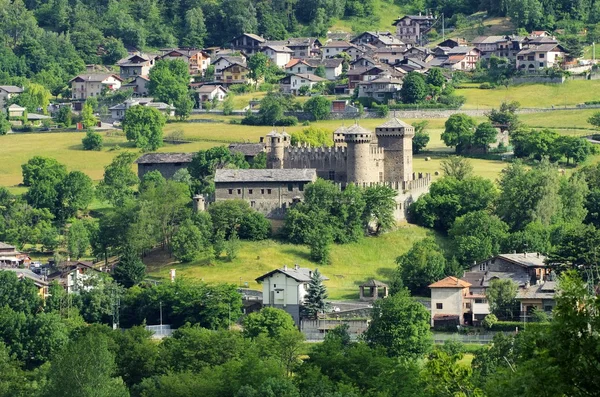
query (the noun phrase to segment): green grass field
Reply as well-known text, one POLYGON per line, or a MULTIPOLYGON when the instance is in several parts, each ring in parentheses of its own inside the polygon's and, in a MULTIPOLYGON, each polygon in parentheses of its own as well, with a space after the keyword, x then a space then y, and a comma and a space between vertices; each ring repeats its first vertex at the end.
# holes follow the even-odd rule
POLYGON ((463 109, 483 109, 498 108, 503 101, 517 101, 525 108, 546 108, 555 107, 572 106, 586 102, 600 99, 598 92, 600 88, 600 80, 594 80, 590 81, 580 80, 575 81, 570 80, 560 84, 532 84, 511 86, 508 88, 498 88, 489 90, 479 89, 457 89, 456 93, 467 98, 463 109))
POLYGON ((360 33, 358 32, 368 30, 373 31, 392 31, 396 28, 391 24, 399 17, 406 14, 395 2, 388 0, 375 0, 375 10, 374 17, 368 18, 351 17, 333 21, 333 26, 329 30, 333 32, 339 31, 360 33))
MULTIPOLYGON (((371 237, 362 239, 360 242, 346 245, 334 245, 331 252, 332 264, 320 266, 321 272, 331 279, 326 282, 331 299, 358 299, 358 285, 371 278, 378 279, 387 282, 396 267, 395 262, 396 257, 404 253, 417 241, 433 233, 426 229, 415 225, 403 224, 397 230, 377 238, 371 237)), ((297 265, 314 268, 316 265, 309 260, 309 250, 306 246, 293 245, 270 240, 259 242, 250 242, 242 241, 239 256, 231 262, 215 261, 208 264, 206 260, 184 265, 175 263, 165 255, 150 257, 147 262, 150 276, 165 278, 169 276, 169 269, 173 268, 177 269, 177 275, 212 282, 226 282, 242 285, 247 282, 250 288, 259 289, 259 285, 254 281, 256 277, 287 264, 289 266, 297 265)))

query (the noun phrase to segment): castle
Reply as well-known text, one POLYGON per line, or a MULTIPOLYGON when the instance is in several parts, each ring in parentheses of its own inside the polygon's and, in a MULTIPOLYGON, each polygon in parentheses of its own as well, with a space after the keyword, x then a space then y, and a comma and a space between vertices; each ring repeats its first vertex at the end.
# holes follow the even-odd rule
POLYGON ((414 136, 414 127, 394 117, 376 128, 374 133, 356 124, 349 127, 342 127, 334 132, 334 147, 291 146, 291 135, 284 132, 273 131, 260 140, 266 145, 267 159, 267 169, 315 169, 318 177, 336 182, 343 187, 350 183, 365 187, 380 184, 388 186, 397 191, 395 215, 397 220, 405 219, 408 206, 429 190, 431 179, 430 174, 413 174, 412 140, 414 136))

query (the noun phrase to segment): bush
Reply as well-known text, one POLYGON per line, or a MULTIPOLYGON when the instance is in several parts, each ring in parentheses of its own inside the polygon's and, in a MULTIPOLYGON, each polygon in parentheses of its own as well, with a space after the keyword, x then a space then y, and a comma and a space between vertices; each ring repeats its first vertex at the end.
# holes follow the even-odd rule
POLYGON ((481 323, 484 328, 491 329, 498 321, 497 317, 493 314, 488 314, 481 323))
POLYGON ((518 321, 499 321, 493 325, 490 329, 491 331, 495 331, 514 332, 517 328, 520 330, 526 329, 533 330, 543 330, 549 327, 549 323, 525 323, 518 321))
POLYGON ((298 123, 298 118, 294 116, 285 116, 275 122, 276 127, 277 126, 296 126, 298 123))
POLYGON ((490 82, 484 82, 478 87, 481 89, 494 89, 495 87, 494 85, 489 83, 490 82))
POLYGON ((261 213, 254 211, 246 213, 240 224, 239 233, 239 237, 243 239, 253 240, 254 241, 263 240, 269 237, 271 229, 271 225, 269 221, 261 213))
POLYGON ((234 84, 229 87, 229 91, 233 93, 240 94, 245 93, 249 93, 254 91, 252 85, 244 84, 234 84))
POLYGON ((103 146, 103 137, 98 133, 92 131, 88 131, 82 141, 83 146, 84 150, 89 150, 100 151, 103 146))

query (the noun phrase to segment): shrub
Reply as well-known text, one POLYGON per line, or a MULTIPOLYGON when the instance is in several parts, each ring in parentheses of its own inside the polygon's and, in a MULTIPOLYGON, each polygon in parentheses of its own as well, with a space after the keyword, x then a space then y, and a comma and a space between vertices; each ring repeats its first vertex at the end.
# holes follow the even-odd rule
POLYGON ((481 89, 493 89, 496 87, 488 82, 484 82, 478 87, 481 89))
POLYGON ((275 125, 278 126, 294 126, 298 124, 298 118, 294 116, 286 116, 276 121, 275 125))
POLYGON ((252 85, 242 84, 234 84, 229 87, 229 91, 237 94, 248 93, 253 92, 253 88, 252 85))
POLYGON ((520 330, 526 329, 533 330, 543 330, 549 327, 549 323, 525 323, 518 321, 499 321, 493 325, 490 329, 491 331, 495 331, 514 332, 517 328, 520 330))
POLYGON ((489 314, 483 319, 482 323, 481 323, 484 328, 491 329, 498 321, 497 317, 493 314, 489 314))
POLYGON ((92 131, 88 131, 82 141, 83 146, 84 150, 89 150, 100 151, 103 146, 103 137, 98 133, 92 131))
POLYGON ((245 215, 240 224, 239 231, 239 237, 243 239, 254 240, 254 241, 263 240, 268 238, 271 230, 271 226, 269 221, 261 213, 254 211, 250 211, 245 215))

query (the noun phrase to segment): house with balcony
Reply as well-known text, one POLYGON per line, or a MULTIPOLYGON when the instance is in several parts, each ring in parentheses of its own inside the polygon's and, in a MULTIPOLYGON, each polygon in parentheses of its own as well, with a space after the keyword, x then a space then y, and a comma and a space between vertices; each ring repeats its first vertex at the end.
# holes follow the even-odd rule
POLYGON ((427 44, 427 35, 431 30, 434 24, 437 20, 433 15, 407 15, 406 16, 396 19, 393 24, 396 28, 396 37, 401 41, 405 43, 420 46, 427 44))
POLYGON ((149 92, 148 88, 148 84, 150 80, 148 76, 139 76, 135 77, 126 83, 122 84, 123 89, 133 89, 133 96, 139 97, 143 97, 147 96, 149 92))
POLYGON ((228 87, 234 84, 250 84, 254 82, 250 77, 250 69, 242 64, 234 63, 224 68, 221 72, 221 78, 220 82, 223 86, 228 87))
POLYGON ((334 58, 338 55, 344 52, 348 53, 352 59, 357 59, 358 52, 362 53, 362 51, 359 51, 358 47, 351 43, 344 41, 332 41, 321 47, 322 58, 334 58))
POLYGON ((268 56, 272 63, 279 67, 283 67, 290 62, 293 52, 290 48, 283 46, 270 45, 262 46, 261 52, 268 56))
POLYGON ((155 65, 155 57, 153 56, 141 53, 136 53, 124 58, 117 62, 117 66, 119 66, 120 76, 123 80, 127 80, 133 78, 137 76, 148 76, 150 69, 155 65))
POLYGON ((379 102, 382 102, 391 99, 396 99, 402 86, 402 80, 394 77, 387 77, 383 76, 375 79, 358 83, 358 98, 363 97, 372 98, 379 102))
MULTIPOLYGON (((121 88, 123 81, 122 77, 112 74, 96 73, 94 74, 80 74, 69 81, 71 86, 72 100, 82 102, 84 102, 87 98, 100 96, 104 90, 116 91, 121 88)), ((75 106, 76 110, 80 110, 81 107, 75 106)))
MULTIPOLYGON (((269 272, 257 278, 256 281, 262 285, 263 295, 263 306, 279 308, 290 314, 298 326, 300 323, 300 311, 308 291, 308 286, 313 276, 313 270, 308 268, 303 268, 296 265, 292 267, 284 266, 269 272)), ((321 280, 326 281, 330 279, 328 277, 321 275, 321 280)))
POLYGON ((215 80, 220 82, 223 78, 223 70, 233 64, 237 64, 246 66, 246 57, 240 56, 220 55, 222 56, 217 57, 212 64, 214 66, 215 80))
POLYGON ((517 54, 516 65, 517 70, 527 73, 536 73, 547 68, 559 67, 562 61, 564 61, 567 54, 563 46, 559 44, 543 44, 537 45, 533 44, 523 49, 517 54))
POLYGON ((244 33, 231 40, 229 43, 232 50, 241 52, 247 56, 250 56, 260 52, 266 40, 260 36, 250 33, 244 33))
POLYGON ((297 38, 292 38, 285 40, 274 41, 270 40, 264 43, 263 46, 280 46, 288 48, 292 51, 291 58, 300 58, 300 59, 320 56, 320 49, 322 45, 318 38, 310 37, 301 37, 297 38))
POLYGON ((368 44, 378 48, 393 48, 406 47, 405 43, 396 37, 389 31, 381 31, 383 32, 375 31, 366 31, 352 39, 350 43, 357 45, 364 45, 368 44))
POLYGON ((188 66, 190 75, 194 76, 198 75, 203 76, 206 70, 211 63, 211 57, 209 53, 202 50, 190 48, 178 48, 174 49, 161 49, 162 55, 158 58, 165 60, 172 60, 179 59, 184 61, 188 66))
POLYGON ((462 46, 458 46, 448 50, 446 56, 447 56, 446 60, 442 63, 442 67, 453 70, 467 71, 471 71, 475 69, 481 57, 481 53, 476 47, 462 46))
POLYGON ((343 60, 339 58, 328 59, 310 58, 304 59, 293 59, 285 65, 284 69, 287 73, 294 74, 313 74, 320 65, 325 69, 325 78, 331 81, 335 80, 342 74, 343 60))

